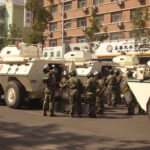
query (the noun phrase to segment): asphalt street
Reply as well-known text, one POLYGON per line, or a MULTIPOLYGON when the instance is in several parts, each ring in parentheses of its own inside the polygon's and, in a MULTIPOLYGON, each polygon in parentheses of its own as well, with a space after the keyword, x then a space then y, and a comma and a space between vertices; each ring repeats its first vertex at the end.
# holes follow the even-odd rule
POLYGON ((42 116, 42 110, 37 106, 32 107, 27 106, 21 109, 11 109, 6 106, 2 103, 0 106, 0 150, 150 150, 150 120, 147 115, 140 115, 128 116, 126 115, 127 109, 125 105, 118 105, 117 108, 113 108, 106 106, 105 114, 96 118, 88 118, 85 113, 82 118, 70 118, 69 115, 64 115, 66 114, 56 112, 57 117, 42 116))

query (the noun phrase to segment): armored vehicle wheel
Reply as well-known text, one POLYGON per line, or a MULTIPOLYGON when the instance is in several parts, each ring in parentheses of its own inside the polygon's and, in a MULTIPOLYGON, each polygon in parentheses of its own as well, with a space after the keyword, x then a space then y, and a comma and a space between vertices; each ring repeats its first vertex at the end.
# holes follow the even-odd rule
POLYGON ((15 81, 11 81, 6 85, 5 94, 5 101, 7 105, 8 106, 12 108, 19 108, 21 105, 23 101, 24 96, 23 92, 24 94, 24 90, 19 82, 15 81))

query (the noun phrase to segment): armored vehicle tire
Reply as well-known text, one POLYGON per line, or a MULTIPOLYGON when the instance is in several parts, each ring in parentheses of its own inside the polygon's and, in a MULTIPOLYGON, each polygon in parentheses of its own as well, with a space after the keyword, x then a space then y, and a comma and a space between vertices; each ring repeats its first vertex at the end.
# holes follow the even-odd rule
POLYGON ((24 95, 24 90, 20 83, 16 81, 11 81, 7 83, 5 91, 5 101, 7 105, 8 106, 12 108, 19 108, 21 105, 23 101, 24 95))

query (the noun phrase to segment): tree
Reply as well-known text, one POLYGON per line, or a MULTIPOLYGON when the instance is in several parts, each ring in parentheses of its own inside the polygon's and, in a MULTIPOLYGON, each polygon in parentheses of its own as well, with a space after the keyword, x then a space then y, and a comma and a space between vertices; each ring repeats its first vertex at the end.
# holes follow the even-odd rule
POLYGON ((16 44, 14 43, 18 40, 22 40, 22 30, 21 32, 20 28, 17 27, 16 24, 12 24, 12 26, 10 23, 8 30, 7 32, 5 29, 4 29, 2 33, 2 37, 0 39, 0 49, 8 45, 11 45, 16 44))
POLYGON ((17 27, 16 24, 12 24, 12 26, 10 23, 7 36, 7 46, 9 44, 10 45, 15 44, 16 40, 20 39, 21 41, 22 39, 22 30, 21 32, 20 28, 17 27))
POLYGON ((49 8, 44 8, 39 0, 31 0, 33 1, 29 1, 26 5, 27 10, 30 10, 33 14, 33 18, 32 31, 30 35, 29 35, 27 40, 28 40, 29 43, 33 43, 36 44, 40 42, 40 43, 44 43, 45 38, 46 38, 43 34, 43 33, 47 27, 48 22, 52 20, 53 19, 52 14, 52 8, 56 5, 52 4, 47 7, 49 8))
POLYGON ((148 11, 148 7, 142 7, 144 8, 139 8, 135 9, 135 10, 132 14, 131 19, 132 19, 131 21, 133 25, 133 29, 132 34, 133 32, 133 36, 135 39, 135 46, 141 53, 142 51, 142 50, 146 48, 150 48, 149 44, 150 40, 150 29, 148 27, 149 15, 148 11))
POLYGON ((93 54, 93 50, 92 47, 94 41, 98 41, 102 42, 106 39, 108 38, 108 34, 105 32, 107 32, 107 28, 105 26, 105 28, 100 24, 98 23, 98 19, 96 13, 96 9, 92 8, 92 16, 91 14, 92 18, 88 21, 90 21, 91 25, 90 27, 86 28, 85 33, 86 40, 89 44, 90 46, 90 50, 93 54), (105 33, 97 35, 95 34, 100 32, 100 31, 100 30, 104 32, 105 33))
POLYGON ((7 41, 5 37, 7 37, 7 34, 6 30, 3 29, 3 31, 0 38, 0 50, 7 45, 7 41))

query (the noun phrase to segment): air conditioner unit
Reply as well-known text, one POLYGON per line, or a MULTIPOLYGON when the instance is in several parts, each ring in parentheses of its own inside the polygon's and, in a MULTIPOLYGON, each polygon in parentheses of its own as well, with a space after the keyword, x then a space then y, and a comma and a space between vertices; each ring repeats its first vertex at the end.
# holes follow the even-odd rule
POLYGON ((122 26, 123 28, 123 21, 122 23, 121 21, 117 23, 117 26, 121 28, 122 26))
POLYGON ((52 32, 50 30, 48 33, 49 36, 52 36, 52 32))
POLYGON ((141 3, 144 3, 146 1, 144 0, 137 0, 141 3))
POLYGON ((95 5, 94 4, 92 8, 97 11, 97 6, 95 5))
POLYGON ((120 5, 120 6, 124 4, 124 0, 118 0, 118 5, 120 5))
POLYGON ((93 9, 96 9, 97 8, 96 5, 93 5, 93 9))
POLYGON ((82 30, 85 31, 86 30, 86 26, 83 26, 82 30))
POLYGON ((83 11, 86 12, 88 10, 87 7, 83 7, 83 11))

